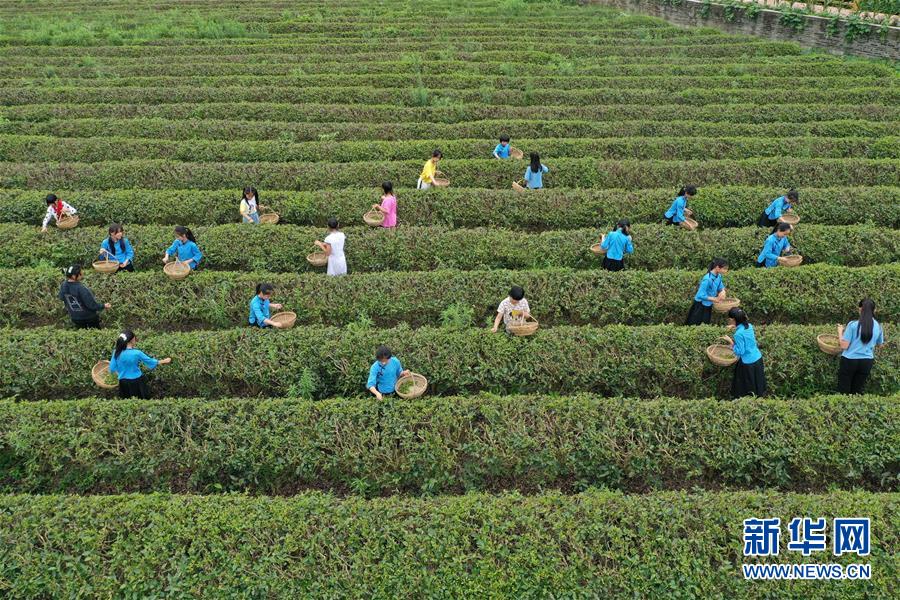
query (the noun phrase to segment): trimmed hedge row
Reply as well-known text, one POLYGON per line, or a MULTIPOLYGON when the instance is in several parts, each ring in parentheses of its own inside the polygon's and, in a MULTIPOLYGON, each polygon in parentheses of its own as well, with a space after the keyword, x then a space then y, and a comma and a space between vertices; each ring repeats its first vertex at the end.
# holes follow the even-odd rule
POLYGON ((772 492, 623 494, 592 491, 572 497, 552 492, 533 496, 468 494, 464 496, 431 498, 341 499, 313 492, 290 498, 249 497, 237 495, 194 496, 140 495, 83 497, 18 495, 0 497, 0 539, 5 549, 6 588, 12 597, 75 597, 86 594, 102 597, 165 597, 179 594, 213 598, 389 597, 393 598, 590 597, 674 598, 683 597, 759 598, 764 595, 795 599, 893 597, 897 570, 895 550, 900 544, 898 494, 832 492, 826 495, 777 494, 772 492), (806 514, 827 519, 860 515, 872 521, 872 553, 866 557, 813 553, 809 558, 788 550, 787 521, 806 514), (790 563, 870 564, 872 580, 827 580, 780 582, 746 581, 741 575, 741 563, 790 563), (743 519, 771 516, 782 519, 781 553, 777 560, 743 558, 743 519))
MULTIPOLYGON (((0 137, 0 161, 21 162, 99 162, 111 160, 160 159, 193 162, 316 162, 399 161, 430 154, 434 148, 440 147, 446 156, 456 159, 483 159, 491 156, 497 139, 424 140, 406 141, 352 141, 348 142, 318 141, 295 143, 284 141, 235 141, 143 139, 119 137, 67 138, 7 135, 0 137)), ((900 137, 873 138, 869 137, 793 137, 785 139, 726 137, 706 138, 694 136, 657 138, 636 137, 595 139, 570 138, 516 139, 521 147, 548 157, 593 157, 605 160, 641 159, 656 160, 737 159, 781 156, 819 158, 900 158, 900 137)), ((517 164, 522 171, 528 163, 521 162, 517 164)))
MULTIPOLYGON (((629 120, 680 121, 685 119, 685 109, 676 103, 653 106, 634 104, 611 106, 567 106, 519 107, 487 105, 483 103, 445 107, 420 107, 307 104, 237 103, 221 103, 141 104, 38 104, 3 107, 4 117, 10 120, 39 122, 52 119, 157 117, 174 120, 185 119, 237 119, 254 121, 331 122, 395 124, 399 122, 458 123, 490 119, 499 120, 562 120, 625 121, 629 120)), ((690 119, 714 123, 749 123, 816 122, 824 120, 859 119, 892 123, 897 121, 896 110, 887 105, 853 103, 849 104, 725 104, 691 107, 690 119)))
MULTIPOLYGON (((728 397, 733 370, 712 366, 703 350, 726 331, 720 327, 629 326, 549 328, 525 339, 479 329, 411 329, 405 325, 392 329, 306 327, 283 331, 253 329, 247 326, 230 330, 164 334, 138 332, 141 349, 156 357, 173 356, 173 365, 161 367, 150 376, 155 397, 241 397, 303 395, 315 398, 368 395, 364 385, 377 345, 387 344, 407 367, 428 377, 431 395, 454 395, 487 392, 508 394, 589 392, 607 396, 728 397)), ((108 331, 67 331, 41 328, 0 331, 0 397, 14 396, 29 399, 86 397, 98 393, 90 377, 91 366, 111 355, 116 333, 108 331)), ((816 334, 834 331, 834 326, 770 325, 756 332, 766 362, 769 393, 802 397, 835 392, 838 361, 817 349, 816 334)), ((880 350, 867 389, 872 394, 894 394, 900 391, 900 343, 887 323, 886 343, 880 350)))
POLYGON ((236 491, 270 495, 288 495, 311 489, 368 495, 403 494, 441 494, 512 489, 524 492, 554 488, 571 491, 593 486, 643 493, 652 490, 703 488, 772 488, 796 491, 821 490, 836 487, 891 491, 900 490, 900 398, 835 396, 785 401, 750 399, 733 403, 716 400, 555 398, 523 397, 430 398, 406 401, 205 400, 0 402, 0 491, 36 493, 103 493, 148 492, 213 493, 236 491))
MULTIPOLYGON (((535 230, 610 227, 624 216, 634 223, 659 223, 661 208, 670 204, 676 190, 671 188, 631 190, 567 189, 547 189, 523 202, 521 195, 511 190, 465 189, 447 188, 436 195, 397 187, 401 225, 444 225, 454 227, 498 227, 535 230)), ((181 223, 228 224, 238 221, 236 207, 241 185, 234 189, 202 191, 194 190, 118 190, 88 191, 54 190, 58 195, 70 202, 80 211, 80 225, 107 225, 111 223, 172 225, 181 223)), ((853 187, 813 188, 803 187, 801 209, 803 227, 809 224, 847 225, 869 223, 895 229, 900 228, 900 190, 896 187, 853 187)), ((373 203, 379 201, 381 189, 351 189, 316 192, 295 192, 263 189, 260 198, 278 212, 282 223, 325 227, 328 216, 334 216, 343 224, 356 224, 373 203)), ((690 204, 703 228, 754 225, 759 215, 771 199, 786 193, 784 188, 703 186, 690 204)), ((9 189, 0 198, 0 222, 15 222, 39 225, 43 218, 45 190, 9 189)))
MULTIPOLYGON (((594 229, 551 231, 531 234, 494 228, 458 229, 439 227, 400 227, 392 231, 367 227, 347 227, 346 259, 350 272, 403 271, 426 271, 440 268, 477 269, 519 269, 548 267, 599 268, 600 260, 589 251, 590 244, 598 242, 601 231, 594 229)), ((194 232, 204 256, 200 269, 290 272, 324 271, 307 263, 306 255, 317 250, 312 242, 328 233, 320 229, 288 225, 264 226, 238 224, 196 228, 194 232)), ((633 229, 635 253, 627 259, 627 267, 643 270, 671 268, 705 269, 713 257, 722 256, 735 268, 754 265, 770 229, 757 227, 703 230, 692 232, 666 225, 644 225, 633 229)), ((840 226, 804 225, 790 236, 807 264, 823 262, 848 266, 862 266, 895 262, 900 254, 900 231, 866 226, 840 226)), ((0 267, 36 266, 48 263, 57 266, 96 261, 101 241, 107 237, 106 228, 80 228, 70 231, 53 230, 45 234, 40 229, 13 224, 0 224, 0 267)), ((171 226, 129 226, 128 236, 135 248, 134 268, 162 270, 161 256, 175 238, 171 226)))
MULTIPOLYGON (((88 272, 84 281, 99 299, 114 306, 102 316, 106 327, 150 328, 156 330, 233 327, 246 323, 249 302, 258 283, 265 280, 276 286, 276 300, 298 313, 298 323, 342 326, 364 316, 380 327, 405 323, 413 327, 439 325, 449 299, 473 312, 456 326, 482 326, 494 317, 497 305, 512 284, 524 286, 534 313, 543 326, 683 323, 703 272, 672 271, 611 273, 603 271, 544 270, 540 271, 449 271, 357 274, 341 278, 323 278, 318 275, 242 274, 227 272, 198 272, 183 282, 173 282, 159 272, 126 274, 116 277, 88 272)), ((755 322, 824 323, 846 322, 855 315, 858 302, 864 295, 875 299, 881 321, 900 321, 900 264, 855 268, 816 265, 800 269, 745 269, 730 272, 725 279, 730 294, 740 298, 755 322)), ((6 307, 0 326, 69 325, 57 293, 62 279, 58 271, 43 269, 0 270, 0 304, 6 307)))
MULTIPOLYGON (((351 187, 380 186, 382 181, 391 180, 399 186, 415 184, 425 158, 419 160, 342 163, 243 163, 237 162, 201 163, 158 160, 129 160, 88 163, 0 163, 0 186, 10 188, 100 189, 141 188, 155 189, 216 189, 236 187, 245 182, 254 182, 259 189, 291 189, 306 191, 351 187)), ((796 187, 854 185, 861 181, 873 186, 895 186, 900 177, 900 159, 802 159, 783 157, 730 160, 674 161, 572 159, 547 157, 551 171, 544 179, 548 187, 648 188, 665 186, 680 181, 702 182, 708 185, 771 185, 775 182, 789 182, 796 187)), ((520 161, 501 161, 490 159, 444 160, 440 166, 456 187, 510 189, 511 182, 522 178, 525 167, 520 161)))
MULTIPOLYGON (((23 105, 45 102, 50 97, 63 104, 97 103, 114 104, 152 104, 230 102, 272 102, 323 103, 333 105, 358 105, 398 104, 418 107, 422 102, 421 97, 403 89, 356 86, 334 87, 265 86, 218 86, 202 87, 184 85, 163 87, 76 87, 46 86, 39 88, 0 88, 0 105, 23 105)), ((627 89, 557 90, 539 86, 528 93, 499 95, 496 90, 425 88, 428 96, 444 98, 456 103, 491 103, 509 106, 563 106, 639 104, 652 105, 668 104, 696 106, 766 102, 775 94, 784 102, 824 103, 830 101, 840 104, 872 103, 896 106, 900 101, 900 89, 878 86, 833 90, 796 89, 792 87, 765 89, 705 88, 676 91, 649 89, 627 89)))
POLYGON ((517 145, 521 138, 543 139, 560 137, 583 138, 682 137, 709 138, 732 137, 825 137, 829 138, 890 137, 896 132, 898 123, 880 123, 863 120, 848 120, 796 123, 769 123, 757 124, 685 121, 620 121, 614 122, 568 121, 491 120, 452 124, 436 123, 318 123, 268 122, 200 119, 173 120, 153 118, 118 119, 89 118, 85 119, 63 119, 40 122, 14 121, 0 122, 0 132, 5 134, 80 138, 105 136, 112 132, 132 138, 245 140, 274 140, 278 142, 382 140, 408 141, 420 139, 424 132, 444 145, 450 140, 472 138, 493 140, 503 132, 511 136, 517 145))

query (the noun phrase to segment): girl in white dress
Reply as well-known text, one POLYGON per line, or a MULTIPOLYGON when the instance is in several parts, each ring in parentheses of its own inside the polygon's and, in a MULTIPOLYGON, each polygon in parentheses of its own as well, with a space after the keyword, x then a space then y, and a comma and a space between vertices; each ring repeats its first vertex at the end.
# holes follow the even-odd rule
POLYGON ((328 256, 327 271, 327 275, 332 276, 338 276, 347 274, 347 266, 344 252, 345 234, 339 230, 338 221, 332 216, 328 221, 329 234, 325 237, 324 241, 315 240, 315 244, 323 250, 328 256))

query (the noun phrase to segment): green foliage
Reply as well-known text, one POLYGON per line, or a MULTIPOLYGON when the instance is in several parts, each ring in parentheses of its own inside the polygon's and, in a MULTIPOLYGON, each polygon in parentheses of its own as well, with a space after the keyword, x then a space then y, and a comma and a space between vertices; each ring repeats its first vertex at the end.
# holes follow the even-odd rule
POLYGON ((457 302, 447 306, 446 308, 442 310, 439 316, 439 320, 441 327, 451 329, 460 329, 469 327, 473 325, 475 320, 475 312, 472 306, 462 303, 457 302))
POLYGON ((844 38, 847 43, 851 43, 855 40, 870 36, 872 32, 872 25, 868 22, 855 15, 851 15, 845 22, 844 34, 844 38))
MULTIPOLYGON (((173 356, 176 362, 153 371, 151 385, 156 396, 248 397, 285 395, 292 384, 297 384, 306 368, 318 375, 316 398, 366 395, 364 385, 375 347, 388 344, 406 367, 429 378, 429 395, 471 394, 486 391, 501 393, 564 393, 591 392, 606 396, 634 395, 691 398, 713 396, 728 397, 732 370, 715 367, 707 360, 704 349, 726 331, 720 327, 625 326, 593 327, 557 327, 540 330, 530 338, 517 338, 479 329, 411 329, 406 325, 392 329, 353 330, 317 327, 295 328, 289 331, 259 330, 244 326, 231 330, 165 334, 137 331, 143 350, 154 356, 173 356)), ((108 331, 65 331, 36 328, 0 331, 0 359, 6 367, 0 374, 0 397, 17 396, 28 399, 84 397, 98 392, 88 374, 96 361, 109 358, 114 339, 108 331)), ((770 393, 803 397, 834 392, 838 361, 817 349, 816 334, 834 331, 834 326, 771 325, 756 331, 766 364, 770 393)), ((889 330, 867 387, 872 394, 896 394, 900 377, 900 341, 889 330)))
POLYGON ((779 23, 783 26, 792 29, 794 32, 799 33, 805 30, 807 23, 807 19, 808 11, 794 8, 790 5, 785 5, 779 9, 780 14, 779 19, 779 23))

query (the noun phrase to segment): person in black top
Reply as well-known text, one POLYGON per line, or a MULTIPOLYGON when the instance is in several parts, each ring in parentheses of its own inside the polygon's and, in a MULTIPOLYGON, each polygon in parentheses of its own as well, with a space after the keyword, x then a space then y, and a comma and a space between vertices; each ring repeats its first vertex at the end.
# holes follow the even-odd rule
POLYGON ((63 301, 65 308, 76 328, 100 328, 100 321, 99 312, 112 307, 109 303, 103 304, 98 303, 89 289, 81 283, 82 275, 80 264, 75 264, 62 270, 67 279, 62 283, 58 297, 63 301))

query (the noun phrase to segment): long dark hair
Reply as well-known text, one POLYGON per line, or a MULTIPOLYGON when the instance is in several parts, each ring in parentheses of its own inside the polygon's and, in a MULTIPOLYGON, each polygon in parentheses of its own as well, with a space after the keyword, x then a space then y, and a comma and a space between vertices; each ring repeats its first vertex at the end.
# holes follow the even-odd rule
POLYGON ((692 196, 696 195, 697 191, 697 187, 692 185, 688 185, 680 188, 676 196, 683 196, 687 195, 692 196))
POLYGON ((196 243, 196 240, 192 232, 189 228, 183 226, 177 225, 174 229, 176 235, 180 236, 185 235, 189 241, 196 243))
POLYGON ((798 202, 799 198, 799 192, 795 189, 791 188, 786 194, 787 199, 795 203, 798 202))
POLYGON ((716 257, 711 262, 708 268, 708 272, 710 272, 716 268, 724 268, 728 266, 728 262, 724 258, 716 257))
POLYGON ((248 186, 243 189, 242 199, 246 199, 248 193, 252 194, 258 205, 260 201, 259 196, 257 191, 255 187, 248 186))
POLYGON ((865 298, 859 302, 860 312, 858 332, 862 342, 866 344, 870 342, 874 334, 874 320, 875 302, 870 298, 865 298))
POLYGON ((274 285, 267 283, 259 283, 256 287, 256 295, 265 294, 271 294, 274 290, 274 285))
POLYGON ((135 334, 130 330, 125 330, 117 337, 115 345, 114 353, 114 357, 118 358, 122 351, 127 348, 128 343, 129 343, 135 338, 135 334))
MULTIPOLYGON (((115 242, 112 237, 113 234, 124 231, 123 226, 117 223, 111 223, 108 229, 109 236, 108 239, 108 244, 110 252, 114 254, 115 252, 115 242)), ((120 251, 124 253, 125 251, 125 240, 124 235, 121 240, 119 240, 120 247, 120 251)))
POLYGON ((532 173, 537 173, 541 171, 541 162, 539 154, 536 152, 532 152, 530 155, 530 169, 532 173))
POLYGON ((627 235, 630 228, 630 220, 626 219, 620 219, 617 223, 614 230, 618 230, 627 235))
POLYGON ((730 309, 727 316, 735 321, 736 326, 742 326, 745 328, 749 327, 749 321, 747 316, 744 310, 738 307, 735 307, 730 309))

